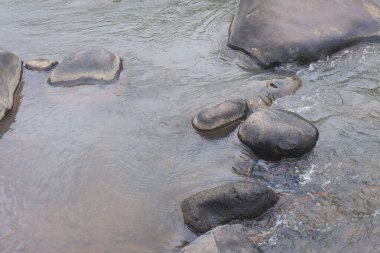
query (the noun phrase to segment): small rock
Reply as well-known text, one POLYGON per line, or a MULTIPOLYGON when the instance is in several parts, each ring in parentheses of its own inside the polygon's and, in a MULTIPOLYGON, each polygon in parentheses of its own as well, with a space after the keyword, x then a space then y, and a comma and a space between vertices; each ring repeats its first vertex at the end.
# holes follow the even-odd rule
POLYGON ((300 157, 314 148, 318 139, 319 135, 317 128, 308 121, 296 114, 291 112, 281 110, 269 109, 261 109, 250 116, 240 127, 238 133, 239 139, 245 144, 250 147, 255 154, 259 157, 266 160, 277 160, 288 157, 300 157))
POLYGON ((265 82, 265 86, 264 87, 260 89, 259 93, 268 100, 273 102, 275 100, 282 97, 292 95, 300 88, 302 83, 301 80, 295 77, 286 77, 288 78, 277 79, 273 79, 265 82))
POLYGON ((43 71, 48 71, 54 68, 58 63, 59 62, 47 59, 32 59, 34 60, 30 60, 25 63, 25 68, 30 69, 28 70, 43 71))
POLYGON ((226 100, 216 105, 204 108, 194 117, 192 123, 195 129, 202 132, 206 132, 215 131, 221 129, 237 122, 240 120, 245 118, 248 112, 248 106, 246 101, 242 99, 234 99, 230 100, 226 100))
POLYGON ((271 207, 277 202, 278 197, 274 191, 260 184, 252 182, 233 182, 214 188, 202 191, 184 200, 181 205, 185 224, 196 234, 202 234, 216 227, 217 226, 225 224, 233 220, 252 219, 259 216, 271 207))
POLYGON ((229 225, 219 226, 199 237, 189 245, 182 249, 181 253, 261 253, 262 251, 256 246, 250 242, 247 236, 243 231, 244 227, 239 224, 235 225, 229 225))
POLYGON ((121 59, 110 51, 100 47, 92 47, 75 52, 66 57, 54 70, 51 74, 47 82, 52 85, 58 85, 71 86, 83 84, 99 84, 108 83, 117 79, 123 67, 121 59))
POLYGON ((0 120, 4 118, 9 112, 13 108, 14 102, 14 96, 17 89, 21 81, 22 77, 22 61, 14 54, 1 48, 0 49, 0 120))

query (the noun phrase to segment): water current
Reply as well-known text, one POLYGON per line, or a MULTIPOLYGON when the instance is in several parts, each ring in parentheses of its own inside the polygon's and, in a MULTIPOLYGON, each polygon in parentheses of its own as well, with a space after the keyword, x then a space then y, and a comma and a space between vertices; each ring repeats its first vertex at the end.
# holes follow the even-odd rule
POLYGON ((184 225, 179 205, 181 200, 197 192, 229 181, 259 179, 283 195, 277 206, 255 224, 251 236, 268 253, 315 252, 370 253, 380 250, 380 45, 368 44, 347 49, 321 61, 305 66, 288 65, 269 72, 260 71, 247 57, 226 47, 228 28, 237 7, 237 0, 118 0, 27 0, 0 1, 0 46, 14 52, 24 60, 41 57, 60 60, 71 51, 98 44, 123 57, 125 68, 116 84, 102 86, 52 87, 47 84, 48 73, 25 71, 19 104, 1 131, 0 150, 0 252, 87 253, 156 253, 177 252, 185 242, 191 242, 196 237, 184 225), (312 121, 320 130, 320 139, 313 151, 300 159, 269 163, 255 159, 239 141, 235 130, 226 137, 209 139, 196 133, 191 125, 191 119, 202 107, 228 98, 253 96, 258 88, 258 80, 270 78, 284 71, 296 73, 303 82, 301 89, 294 95, 277 100, 272 107, 293 111, 312 121), (233 169, 243 156, 254 168, 250 175, 233 169))

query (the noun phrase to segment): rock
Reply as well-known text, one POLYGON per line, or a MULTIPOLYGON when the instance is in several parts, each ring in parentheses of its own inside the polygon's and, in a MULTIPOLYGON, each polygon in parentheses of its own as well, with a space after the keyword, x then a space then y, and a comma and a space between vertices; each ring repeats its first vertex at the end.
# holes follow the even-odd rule
POLYGON ((243 231, 243 226, 239 224, 235 225, 229 225, 219 226, 199 237, 189 245, 182 249, 181 253, 261 253, 262 251, 256 246, 250 242, 247 236, 243 231))
POLYGON ((44 71, 48 71, 52 69, 57 65, 58 65, 58 62, 56 61, 45 59, 32 59, 34 60, 30 60, 25 63, 25 68, 30 69, 28 70, 44 71))
POLYGON ((278 197, 274 191, 260 184, 252 182, 233 182, 214 188, 202 191, 184 200, 181 205, 185 224, 196 234, 202 234, 216 227, 217 226, 225 224, 233 220, 252 219, 259 216, 271 207, 277 202, 278 197))
POLYGON ((266 100, 273 101, 279 98, 286 96, 293 95, 300 88, 302 83, 301 80, 295 77, 286 77, 288 78, 277 79, 273 79, 265 82, 265 87, 261 88, 259 92, 261 96, 264 101, 266 100))
POLYGON ((250 116, 240 127, 238 133, 239 139, 245 144, 250 147, 255 154, 262 159, 271 160, 276 160, 288 157, 300 157, 314 148, 319 137, 319 133, 316 127, 300 116, 291 112, 281 110, 267 109, 261 109, 250 116))
POLYGON ((22 75, 22 61, 14 54, 5 50, 0 48, 0 120, 4 118, 9 112, 13 108, 14 102, 14 96, 17 89, 21 81, 22 75))
POLYGON ((215 131, 221 129, 237 122, 243 119, 247 116, 248 110, 248 106, 246 101, 242 99, 234 99, 230 100, 226 100, 216 105, 204 108, 195 116, 192 122, 194 128, 199 131, 204 132, 215 131))
POLYGON ((51 74, 47 82, 52 85, 57 85, 72 86, 82 84, 99 84, 108 83, 117 79, 118 78, 123 67, 121 59, 110 51, 99 47, 92 47, 75 52, 66 57, 54 70, 51 74))
POLYGON ((232 48, 243 51, 258 61, 258 63, 267 68, 290 62, 309 63, 346 47, 362 42, 380 40, 380 8, 370 0, 315 0, 311 1, 297 0, 240 0, 237 14, 231 25, 228 44, 232 48))

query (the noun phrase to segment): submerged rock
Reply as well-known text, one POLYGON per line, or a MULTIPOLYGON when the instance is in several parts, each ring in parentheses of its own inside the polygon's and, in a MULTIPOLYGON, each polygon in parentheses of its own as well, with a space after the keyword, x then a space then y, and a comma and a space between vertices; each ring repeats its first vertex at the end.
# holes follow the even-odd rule
POLYGON ((243 225, 229 225, 219 226, 199 237, 194 241, 183 249, 180 253, 261 253, 262 251, 256 246, 250 242, 247 236, 243 231, 243 225))
POLYGON ((240 0, 238 11, 231 25, 228 45, 232 48, 243 51, 255 59, 264 67, 271 67, 288 62, 308 63, 346 47, 365 41, 380 40, 380 8, 370 0, 315 0, 311 1, 299 0, 240 0))
POLYGON ((0 48, 0 120, 4 118, 13 107, 14 103, 14 96, 17 89, 21 81, 22 75, 22 61, 14 54, 5 50, 0 48))
POLYGON ((30 69, 28 70, 43 71, 48 71, 54 68, 58 63, 57 61, 46 59, 32 59, 34 60, 30 60, 25 63, 25 68, 30 69))
POLYGON ((265 86, 264 87, 260 89, 259 94, 260 93, 262 97, 266 98, 266 100, 273 101, 279 98, 286 96, 293 95, 300 88, 302 83, 301 80, 295 77, 286 77, 288 78, 277 79, 273 79, 265 82, 265 86))
POLYGON ((195 129, 202 132, 206 132, 215 131, 221 129, 237 122, 246 117, 248 112, 248 106, 246 100, 242 99, 233 99, 231 100, 226 100, 218 104, 213 106, 207 107, 200 111, 193 119, 192 123, 195 129))
POLYGON ((117 56, 111 52, 101 47, 92 47, 75 52, 66 57, 51 74, 47 82, 52 85, 59 85, 70 86, 84 84, 90 84, 107 83, 118 79, 120 73, 123 67, 122 64, 122 60, 117 56))
POLYGON ((217 226, 225 224, 233 220, 252 219, 259 216, 271 207, 277 202, 278 197, 274 191, 260 184, 252 182, 233 182, 214 188, 202 191, 184 200, 181 205, 185 224, 195 233, 200 234, 204 233, 216 227, 217 226))
POLYGON ((291 112, 281 110, 269 109, 262 109, 252 114, 240 127, 238 133, 239 139, 245 144, 250 147, 255 154, 262 159, 271 160, 276 160, 288 157, 300 157, 314 148, 318 139, 319 135, 317 128, 308 121, 296 114, 291 112))

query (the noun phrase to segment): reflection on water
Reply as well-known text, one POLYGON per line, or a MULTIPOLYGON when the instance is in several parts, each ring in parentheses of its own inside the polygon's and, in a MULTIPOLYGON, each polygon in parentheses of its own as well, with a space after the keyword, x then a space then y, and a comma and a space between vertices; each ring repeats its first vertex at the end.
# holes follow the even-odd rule
MULTIPOLYGON (((88 45, 101 45, 122 56, 126 65, 117 84, 106 86, 85 86, 70 88, 51 87, 45 82, 49 74, 25 71, 21 105, 10 128, 0 140, 0 252, 129 252, 175 252, 182 241, 190 241, 195 238, 183 225, 179 204, 182 199, 200 190, 243 177, 232 169, 247 150, 238 140, 235 131, 223 138, 208 138, 198 135, 192 128, 190 119, 202 106, 233 97, 249 97, 255 94, 260 76, 251 61, 243 55, 227 49, 225 45, 230 21, 235 11, 236 1, 199 0, 193 1, 165 0, 150 1, 140 0, 113 1, 55 0, 7 1, 1 0, 0 17, 1 46, 16 53, 23 59, 46 57, 60 60, 65 54, 88 45)), ((379 237, 380 117, 379 78, 380 46, 370 45, 346 50, 327 60, 299 69, 289 66, 277 71, 297 71, 304 84, 296 95, 277 100, 273 106, 298 112, 315 123, 320 131, 320 139, 314 151, 301 159, 270 163, 254 160, 253 174, 285 195, 270 217, 273 225, 262 228, 267 237, 262 246, 268 252, 376 252, 379 237)))

